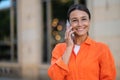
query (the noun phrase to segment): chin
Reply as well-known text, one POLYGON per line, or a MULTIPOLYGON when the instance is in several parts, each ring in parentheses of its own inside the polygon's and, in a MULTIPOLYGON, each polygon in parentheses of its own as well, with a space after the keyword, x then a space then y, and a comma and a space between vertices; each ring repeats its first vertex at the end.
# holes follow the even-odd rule
POLYGON ((88 33, 75 33, 75 35, 80 36, 84 36, 88 33))

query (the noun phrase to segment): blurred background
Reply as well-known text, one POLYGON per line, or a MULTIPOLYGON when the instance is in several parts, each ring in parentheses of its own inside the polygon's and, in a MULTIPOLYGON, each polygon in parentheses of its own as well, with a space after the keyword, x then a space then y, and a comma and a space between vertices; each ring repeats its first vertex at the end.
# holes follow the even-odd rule
POLYGON ((71 4, 81 3, 82 4, 86 5, 89 9, 91 13, 92 17, 90 31, 90 36, 94 39, 105 43, 109 46, 114 57, 117 71, 117 76, 116 80, 120 80, 120 0, 0 0, 0 80, 50 80, 47 74, 47 71, 50 64, 51 52, 51 51, 57 43, 64 42, 64 35, 67 16, 67 10, 71 4))

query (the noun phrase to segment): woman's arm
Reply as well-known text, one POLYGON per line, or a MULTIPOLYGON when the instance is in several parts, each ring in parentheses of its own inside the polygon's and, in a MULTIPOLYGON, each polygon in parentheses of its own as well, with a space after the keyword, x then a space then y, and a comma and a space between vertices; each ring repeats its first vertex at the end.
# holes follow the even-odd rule
POLYGON ((69 69, 67 64, 65 64, 65 63, 62 59, 62 55, 64 54, 65 50, 65 46, 58 44, 55 48, 52 53, 51 65, 48 70, 48 73, 49 77, 53 80, 64 80, 68 73, 69 73, 69 69))
POLYGON ((104 48, 104 49, 102 54, 100 58, 100 80, 117 80, 115 79, 116 77, 116 70, 114 60, 112 54, 107 46, 104 48))
POLYGON ((66 47, 63 45, 57 45, 53 51, 52 54, 51 65, 48 71, 48 74, 52 80, 64 80, 67 75, 69 72, 69 70, 68 65, 72 50, 72 49, 74 45, 73 39, 71 38, 71 34, 75 33, 74 32, 73 30, 72 32, 72 27, 71 27, 67 28, 67 29, 65 33, 65 35, 66 47))

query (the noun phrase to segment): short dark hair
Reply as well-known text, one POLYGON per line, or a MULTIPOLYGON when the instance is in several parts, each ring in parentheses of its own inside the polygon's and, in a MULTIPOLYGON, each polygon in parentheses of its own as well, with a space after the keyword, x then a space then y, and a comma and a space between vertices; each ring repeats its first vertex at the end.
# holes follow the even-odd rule
POLYGON ((72 11, 77 10, 85 11, 88 15, 89 17, 89 19, 91 19, 91 15, 90 12, 86 6, 81 4, 74 4, 70 6, 67 13, 67 18, 69 21, 70 14, 72 11))

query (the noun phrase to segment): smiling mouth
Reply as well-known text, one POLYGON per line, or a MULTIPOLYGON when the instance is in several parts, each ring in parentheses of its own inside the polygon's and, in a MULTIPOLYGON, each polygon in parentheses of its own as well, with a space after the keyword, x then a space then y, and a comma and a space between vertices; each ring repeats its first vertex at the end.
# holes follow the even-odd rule
POLYGON ((76 29, 79 31, 85 30, 83 28, 81 29, 76 29))
POLYGON ((76 28, 77 31, 83 31, 85 29, 83 28, 76 28))
POLYGON ((79 31, 83 31, 84 29, 85 28, 74 27, 73 30, 79 31))

